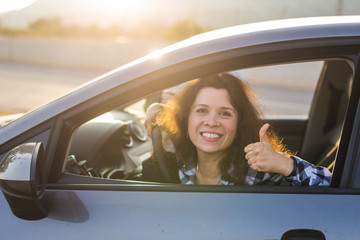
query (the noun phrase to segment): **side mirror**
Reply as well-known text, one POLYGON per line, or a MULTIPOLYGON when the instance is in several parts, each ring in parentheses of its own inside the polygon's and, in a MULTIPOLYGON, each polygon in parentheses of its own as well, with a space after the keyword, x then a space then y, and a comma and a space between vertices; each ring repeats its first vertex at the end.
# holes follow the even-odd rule
POLYGON ((319 230, 313 229, 293 229, 286 232, 282 235, 281 240, 326 240, 324 233, 319 230))
POLYGON ((41 202, 41 198, 43 197, 45 190, 45 186, 42 167, 44 159, 44 151, 42 143, 26 143, 16 147, 8 152, 1 162, 0 165, 0 187, 14 215, 20 218, 28 220, 35 220, 43 218, 47 216, 47 212, 41 202))

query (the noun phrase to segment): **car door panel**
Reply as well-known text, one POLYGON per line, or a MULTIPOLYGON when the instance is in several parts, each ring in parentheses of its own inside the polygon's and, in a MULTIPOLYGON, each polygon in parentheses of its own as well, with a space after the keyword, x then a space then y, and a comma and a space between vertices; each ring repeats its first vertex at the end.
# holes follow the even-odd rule
POLYGON ((10 240, 13 231, 21 232, 25 238, 31 230, 32 239, 46 238, 49 236, 60 239, 147 239, 150 235, 152 239, 279 239, 284 232, 293 229, 317 229, 325 233, 328 240, 341 238, 350 240, 355 239, 360 235, 360 209, 356 207, 360 199, 359 195, 315 194, 292 194, 247 193, 177 192, 125 191, 54 190, 53 190, 48 190, 44 200, 50 215, 44 219, 35 221, 24 221, 13 216, 7 206, 3 203, 0 211, 12 220, 1 224, 4 229, 14 229, 4 233, 3 237, 10 240))

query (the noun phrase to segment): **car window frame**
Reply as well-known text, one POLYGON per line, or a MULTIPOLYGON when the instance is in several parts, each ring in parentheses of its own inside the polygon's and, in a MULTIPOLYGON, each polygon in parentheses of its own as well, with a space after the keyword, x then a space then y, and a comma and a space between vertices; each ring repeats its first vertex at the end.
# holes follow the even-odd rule
POLYGON ((360 92, 360 62, 359 57, 356 62, 353 63, 357 66, 354 72, 354 80, 351 94, 343 130, 341 138, 345 140, 340 142, 339 150, 337 154, 332 183, 331 184, 332 187, 347 188, 355 188, 360 185, 358 181, 360 174, 359 170, 360 158, 359 152, 360 150, 359 136, 360 136, 359 130, 360 128, 360 106, 359 102, 360 92))
MULTIPOLYGON (((347 59, 355 64, 358 60, 358 56, 354 54, 353 50, 356 46, 338 46, 338 41, 334 41, 335 48, 329 43, 315 49, 307 44, 299 43, 300 46, 294 50, 294 43, 276 43, 264 46, 251 47, 224 52, 189 60, 178 64, 176 68, 172 67, 151 73, 127 83, 120 85, 108 92, 89 100, 70 110, 58 117, 55 130, 60 137, 56 140, 53 140, 48 152, 47 159, 53 160, 48 183, 53 185, 57 183, 61 175, 61 171, 66 154, 68 146, 71 141, 71 136, 73 132, 81 124, 94 117, 105 112, 109 111, 121 102, 130 101, 129 93, 123 95, 118 93, 125 93, 126 91, 134 93, 134 89, 138 86, 147 82, 148 85, 157 79, 159 84, 157 90, 161 88, 169 87, 185 79, 189 80, 205 74, 222 71, 230 71, 234 69, 260 66, 270 64, 278 64, 299 61, 306 61, 327 59, 334 58, 347 59), (170 78, 173 81, 163 81, 170 78), (180 72, 184 75, 179 77, 180 72), (65 141, 67 144, 60 144, 65 141), (249 61, 244 61, 245 57, 249 61)), ((153 85, 148 91, 155 90, 153 85)), ((357 74, 354 78, 358 79, 357 74)))

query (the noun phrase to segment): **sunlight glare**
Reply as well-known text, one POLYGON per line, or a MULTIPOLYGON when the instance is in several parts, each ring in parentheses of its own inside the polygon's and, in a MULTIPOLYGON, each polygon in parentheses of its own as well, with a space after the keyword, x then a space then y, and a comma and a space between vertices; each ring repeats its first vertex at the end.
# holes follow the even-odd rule
POLYGON ((109 123, 120 123, 120 120, 116 120, 113 115, 109 112, 106 113, 95 118, 91 120, 90 121, 90 122, 94 122, 109 123))
POLYGON ((125 9, 133 8, 137 8, 135 7, 140 5, 139 1, 133 0, 132 1, 126 0, 106 0, 104 1, 100 1, 101 5, 105 6, 105 8, 127 8, 125 9))
POLYGON ((19 10, 24 8, 34 3, 37 0, 10 0, 12 1, 6 0, 0 0, 0 13, 16 10, 19 10))

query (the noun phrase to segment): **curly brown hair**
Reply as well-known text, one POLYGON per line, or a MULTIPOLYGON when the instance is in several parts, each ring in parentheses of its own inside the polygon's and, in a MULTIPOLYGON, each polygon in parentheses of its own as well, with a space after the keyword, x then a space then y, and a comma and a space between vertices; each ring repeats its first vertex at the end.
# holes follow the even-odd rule
MULTIPOLYGON (((224 157, 220 163, 220 169, 223 177, 226 178, 228 169, 233 166, 237 177, 236 182, 243 183, 247 168, 244 149, 249 143, 259 142, 259 130, 264 123, 261 117, 257 96, 253 90, 244 82, 238 78, 228 73, 221 73, 206 76, 192 81, 177 94, 176 94, 166 102, 166 107, 158 114, 156 122, 167 131, 169 137, 173 143, 181 164, 192 159, 196 161, 197 152, 195 147, 188 136, 188 118, 191 107, 198 93, 202 88, 209 87, 220 89, 225 89, 229 93, 230 99, 232 105, 238 113, 238 120, 236 136, 224 157)), ((270 134, 272 145, 279 146, 276 135, 270 134)), ((279 147, 274 148, 279 149, 279 147)))

